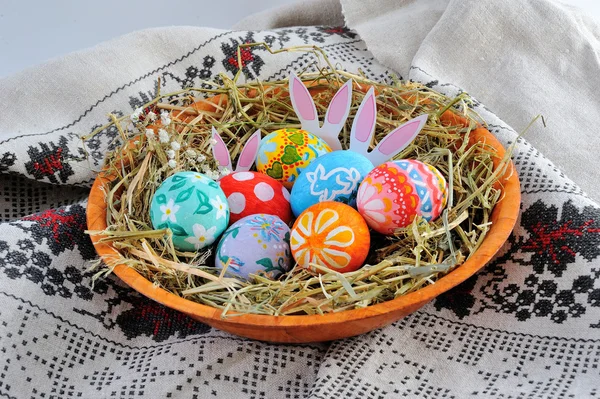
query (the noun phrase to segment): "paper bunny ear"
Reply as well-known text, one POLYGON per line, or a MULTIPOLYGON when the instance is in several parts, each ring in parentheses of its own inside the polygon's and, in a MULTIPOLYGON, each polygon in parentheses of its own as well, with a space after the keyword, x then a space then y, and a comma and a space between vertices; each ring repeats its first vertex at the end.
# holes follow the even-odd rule
POLYGON ((366 157, 376 166, 377 166, 393 158, 398 154, 412 142, 427 122, 428 114, 423 114, 407 122, 395 129, 384 137, 379 143, 374 150, 367 154, 366 157))
POLYGON ((324 139, 333 150, 341 150, 341 144, 339 138, 339 134, 343 128, 350 111, 352 99, 352 80, 348 80, 336 93, 332 99, 325 116, 325 119, 322 127, 320 131, 320 137, 324 139))
POLYGON ((302 129, 306 130, 310 132, 318 130, 320 128, 319 123, 318 116, 314 102, 308 90, 302 81, 292 72, 289 79, 289 89, 292 105, 297 115, 300 120, 302 129))
POLYGON ((226 145, 216 130, 213 125, 212 130, 212 139, 216 141, 212 148, 213 155, 215 159, 219 165, 219 170, 226 168, 230 170, 232 169, 230 156, 228 149, 226 145))
MULTIPOLYGON (((249 171, 255 162, 259 147, 261 138, 261 131, 257 130, 247 141, 240 154, 235 171, 249 171)), ((219 165, 219 171, 226 168, 233 172, 229 151, 226 145, 214 127, 212 127, 212 138, 216 141, 212 149, 213 155, 219 165)))
POLYGON ((366 156, 370 146, 376 125, 376 115, 377 117, 376 103, 373 86, 371 87, 365 96, 358 109, 353 122, 350 135, 350 150, 366 156))
POLYGON ((251 169, 256 159, 261 139, 261 131, 257 130, 247 141, 245 145, 240 154, 235 170, 236 172, 243 171, 247 171, 251 169))
POLYGON ((292 72, 289 79, 289 88, 292 105, 301 123, 301 128, 321 138, 334 150, 341 150, 341 144, 338 137, 345 123, 350 111, 352 96, 352 80, 347 81, 335 94, 328 108, 323 125, 321 126, 319 121, 317 111, 314 102, 310 93, 302 81, 292 72))

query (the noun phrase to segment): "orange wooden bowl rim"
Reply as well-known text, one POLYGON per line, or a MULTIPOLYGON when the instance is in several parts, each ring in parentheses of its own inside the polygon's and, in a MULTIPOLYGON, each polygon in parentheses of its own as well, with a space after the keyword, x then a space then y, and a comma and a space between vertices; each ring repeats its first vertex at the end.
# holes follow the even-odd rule
MULTIPOLYGON (((367 332, 391 323, 413 312, 437 296, 463 282, 479 270, 494 256, 511 234, 517 219, 520 207, 520 186, 518 177, 512 161, 501 179, 503 195, 501 201, 496 204, 491 216, 492 225, 480 248, 464 263, 437 281, 416 291, 386 302, 362 308, 321 315, 277 316, 248 314, 221 318, 222 310, 198 303, 190 301, 155 286, 132 268, 121 264, 114 267, 114 273, 132 288, 146 296, 166 306, 177 310, 214 327, 239 335, 255 339, 274 342, 318 342, 348 337, 367 332)), ((96 179, 90 193, 87 209, 88 230, 103 231, 107 226, 106 221, 107 211, 103 186, 111 182, 108 176, 101 172, 96 179)), ((497 139, 486 129, 478 127, 471 132, 472 139, 483 142, 495 148, 497 155, 494 159, 494 166, 498 167, 500 160, 505 155, 505 150, 497 139)), ((102 236, 94 234, 91 238, 97 252, 106 263, 119 258, 118 251, 109 244, 99 242, 102 236)), ((467 121, 460 116, 447 112, 442 119, 449 123, 466 125, 467 121)))

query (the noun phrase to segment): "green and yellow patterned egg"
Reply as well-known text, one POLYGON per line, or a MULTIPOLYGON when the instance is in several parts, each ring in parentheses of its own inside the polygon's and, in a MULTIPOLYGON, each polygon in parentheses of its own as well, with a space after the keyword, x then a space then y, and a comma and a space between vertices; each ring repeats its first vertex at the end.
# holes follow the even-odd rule
POLYGON ((325 141, 318 137, 304 130, 291 128, 285 128, 272 132, 263 138, 258 151, 257 170, 279 181, 287 188, 291 188, 302 170, 318 157, 332 151, 325 141))

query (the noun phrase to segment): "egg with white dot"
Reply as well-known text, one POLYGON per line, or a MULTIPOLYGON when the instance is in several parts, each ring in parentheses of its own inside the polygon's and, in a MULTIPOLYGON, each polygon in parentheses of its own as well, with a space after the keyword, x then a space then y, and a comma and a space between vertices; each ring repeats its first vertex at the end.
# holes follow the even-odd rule
POLYGON ((418 214, 428 221, 436 219, 441 213, 446 205, 448 193, 446 181, 442 174, 433 166, 417 160, 400 160, 383 163, 371 171, 359 186, 357 197, 357 209, 371 228, 383 234, 393 234, 396 229, 408 226, 418 214))
POLYGON ((273 188, 268 184, 264 182, 259 182, 254 188, 254 193, 258 199, 264 202, 267 202, 273 199, 275 192, 273 188))
POLYGON ((244 210, 246 206, 246 199, 243 193, 235 192, 230 194, 227 198, 230 208, 230 212, 235 215, 241 214, 244 210))
POLYGON ((276 278, 290 270, 292 263, 292 259, 289 245, 290 229, 279 217, 266 214, 256 214, 242 218, 230 226, 223 235, 218 245, 215 260, 215 267, 219 269, 226 269, 227 274, 236 276, 246 280, 250 278, 250 274, 259 274, 271 278, 276 278))
POLYGON ((251 172, 237 172, 232 177, 237 181, 246 181, 251 180, 254 178, 254 174, 251 172))
POLYGON ((182 171, 174 174, 165 180, 154 193, 150 207, 150 219, 154 229, 163 229, 167 228, 171 230, 173 245, 178 249, 184 251, 196 251, 213 244, 228 226, 230 214, 228 202, 224 193, 215 181, 198 172, 188 171, 182 171))
POLYGON ((230 220, 230 225, 244 217, 255 214, 264 213, 277 216, 286 223, 290 223, 292 219, 292 214, 289 199, 290 194, 286 188, 278 181, 264 174, 250 171, 234 172, 222 178, 219 182, 221 188, 226 195, 231 213, 230 220))

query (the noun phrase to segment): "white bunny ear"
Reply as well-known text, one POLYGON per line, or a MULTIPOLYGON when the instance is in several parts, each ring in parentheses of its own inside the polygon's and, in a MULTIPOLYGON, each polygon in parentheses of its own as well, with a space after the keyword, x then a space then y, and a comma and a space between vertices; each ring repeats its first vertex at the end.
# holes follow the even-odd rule
POLYGON ((312 97, 303 82, 292 72, 289 79, 289 89, 292 105, 301 123, 301 128, 314 134, 320 129, 317 111, 312 97))
POLYGON ((327 111, 323 125, 320 131, 320 136, 334 151, 342 149, 340 141, 338 136, 344 125, 349 114, 352 100, 352 86, 353 82, 351 78, 338 90, 332 99, 327 111))
POLYGON ((377 112, 376 105, 376 101, 373 87, 371 87, 365 96, 355 116, 351 130, 350 137, 350 150, 366 156, 370 146, 375 129, 377 112))
POLYGON ((216 141, 212 148, 213 155, 219 165, 219 170, 226 168, 231 170, 231 161, 228 149, 226 145, 216 130, 213 125, 212 130, 212 139, 216 141))
POLYGON ((251 169, 256 159, 261 139, 261 131, 257 130, 247 141, 245 145, 240 154, 236 167, 235 171, 238 172, 243 171, 247 171, 251 169))
POLYGON ((426 123, 428 118, 428 114, 423 114, 407 122, 395 129, 384 137, 373 151, 365 156, 373 163, 375 167, 391 159, 397 155, 413 141, 426 123))

